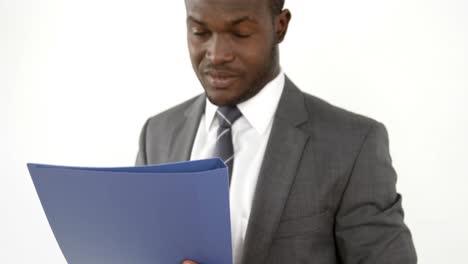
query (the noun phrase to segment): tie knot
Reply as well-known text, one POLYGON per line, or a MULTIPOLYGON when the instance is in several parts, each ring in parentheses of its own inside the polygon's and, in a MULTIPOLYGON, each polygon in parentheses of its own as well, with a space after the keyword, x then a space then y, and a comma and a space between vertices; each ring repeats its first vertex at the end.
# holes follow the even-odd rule
POLYGON ((217 110, 217 116, 219 123, 221 127, 229 127, 233 125, 236 120, 242 116, 242 115, 239 109, 235 106, 233 107, 229 106, 225 106, 223 107, 219 107, 217 110))

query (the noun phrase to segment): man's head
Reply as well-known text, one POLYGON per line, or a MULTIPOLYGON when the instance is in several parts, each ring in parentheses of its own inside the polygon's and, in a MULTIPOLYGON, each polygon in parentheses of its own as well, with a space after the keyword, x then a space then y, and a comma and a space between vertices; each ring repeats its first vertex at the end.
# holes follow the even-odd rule
POLYGON ((204 89, 210 101, 218 106, 235 105, 250 98, 260 91, 264 85, 274 78, 280 71, 279 62, 278 45, 283 39, 286 33, 291 14, 288 10, 283 10, 284 0, 185 0, 187 15, 187 36, 190 55, 193 68, 204 89))

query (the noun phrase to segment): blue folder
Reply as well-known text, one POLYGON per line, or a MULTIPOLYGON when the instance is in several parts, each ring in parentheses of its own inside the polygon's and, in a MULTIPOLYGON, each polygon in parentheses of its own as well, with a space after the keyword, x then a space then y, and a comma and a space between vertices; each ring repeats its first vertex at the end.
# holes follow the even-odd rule
POLYGON ((180 263, 186 258, 205 264, 232 264, 232 258, 229 201, 229 184, 227 168, 220 159, 205 160, 148 166, 117 168, 97 168, 69 167, 34 164, 28 164, 28 168, 45 212, 56 239, 66 259, 69 264, 172 264, 180 263))

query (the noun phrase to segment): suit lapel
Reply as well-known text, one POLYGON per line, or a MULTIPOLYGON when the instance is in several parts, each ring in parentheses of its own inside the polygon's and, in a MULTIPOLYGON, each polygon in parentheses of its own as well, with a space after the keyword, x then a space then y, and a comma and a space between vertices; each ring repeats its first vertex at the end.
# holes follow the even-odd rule
POLYGON ((175 162, 185 160, 190 160, 191 151, 198 128, 202 114, 204 113, 205 103, 205 96, 200 94, 195 100, 186 110, 184 113, 184 117, 178 120, 174 120, 175 123, 173 127, 170 147, 170 153, 169 153, 167 162, 175 162))
POLYGON ((309 136, 301 131, 298 126, 307 121, 307 113, 304 103, 303 94, 294 85, 290 80, 286 78, 285 86, 275 115, 272 129, 260 172, 255 193, 244 246, 243 264, 254 264, 263 263, 266 258, 275 232, 280 220, 281 215, 295 177, 297 168, 309 136))

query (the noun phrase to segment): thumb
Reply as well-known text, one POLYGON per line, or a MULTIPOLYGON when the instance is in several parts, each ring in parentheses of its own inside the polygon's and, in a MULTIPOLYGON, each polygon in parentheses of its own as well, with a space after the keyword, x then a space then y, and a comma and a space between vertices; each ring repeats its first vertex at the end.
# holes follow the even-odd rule
POLYGON ((184 264, 198 264, 198 263, 191 260, 185 260, 181 263, 184 264))

